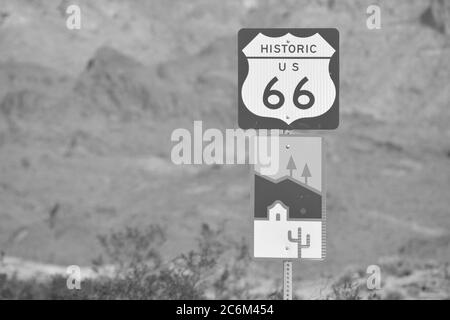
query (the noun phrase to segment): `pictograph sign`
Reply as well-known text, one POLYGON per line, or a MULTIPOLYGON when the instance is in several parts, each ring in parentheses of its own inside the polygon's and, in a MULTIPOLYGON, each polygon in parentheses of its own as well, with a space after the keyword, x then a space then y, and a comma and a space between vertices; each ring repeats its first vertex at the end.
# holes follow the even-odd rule
POLYGON ((238 123, 241 128, 298 130, 337 129, 339 122, 339 34, 337 29, 240 29, 238 36, 238 123))
POLYGON ((280 135, 279 140, 278 170, 273 170, 270 175, 264 174, 261 165, 254 165, 253 176, 254 181, 253 210, 254 214, 253 223, 254 238, 253 243, 253 254, 255 258, 308 259, 325 259, 325 190, 323 160, 323 143, 321 137, 310 137, 290 135, 280 135))

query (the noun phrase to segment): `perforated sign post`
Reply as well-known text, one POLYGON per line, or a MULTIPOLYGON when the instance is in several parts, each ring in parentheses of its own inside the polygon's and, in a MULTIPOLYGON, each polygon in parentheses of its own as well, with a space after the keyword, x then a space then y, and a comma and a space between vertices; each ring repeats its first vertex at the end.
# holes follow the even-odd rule
POLYGON ((253 167, 253 257, 259 259, 283 259, 283 299, 292 299, 292 263, 293 259, 316 260, 324 260, 326 251, 326 230, 324 152, 323 139, 319 137, 303 136, 290 130, 311 130, 336 129, 339 124, 339 34, 337 29, 241 29, 238 35, 238 57, 239 61, 238 90, 238 118, 239 126, 244 129, 280 129, 280 134, 270 139, 278 139, 277 150, 271 150, 271 160, 277 163, 270 170, 258 163, 253 167))

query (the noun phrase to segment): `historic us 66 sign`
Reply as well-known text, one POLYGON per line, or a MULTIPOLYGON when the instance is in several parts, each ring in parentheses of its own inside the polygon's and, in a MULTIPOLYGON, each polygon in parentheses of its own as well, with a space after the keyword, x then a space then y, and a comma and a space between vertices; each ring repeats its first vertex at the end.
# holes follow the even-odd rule
POLYGON ((239 101, 238 120, 240 128, 297 130, 337 129, 339 122, 339 34, 337 29, 240 29, 238 36, 239 78, 239 101))

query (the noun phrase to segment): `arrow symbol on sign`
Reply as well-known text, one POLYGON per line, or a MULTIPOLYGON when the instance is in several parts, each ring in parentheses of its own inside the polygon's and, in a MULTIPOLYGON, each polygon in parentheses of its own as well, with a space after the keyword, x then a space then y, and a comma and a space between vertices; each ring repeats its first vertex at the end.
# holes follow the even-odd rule
POLYGON ((311 174, 309 168, 307 164, 305 164, 302 174, 302 177, 306 178, 305 179, 305 184, 308 184, 308 177, 311 177, 311 174))
POLYGON ((297 168, 293 159, 292 155, 291 155, 287 165, 287 170, 291 171, 290 172, 290 177, 294 176, 293 175, 293 170, 296 170, 297 168))

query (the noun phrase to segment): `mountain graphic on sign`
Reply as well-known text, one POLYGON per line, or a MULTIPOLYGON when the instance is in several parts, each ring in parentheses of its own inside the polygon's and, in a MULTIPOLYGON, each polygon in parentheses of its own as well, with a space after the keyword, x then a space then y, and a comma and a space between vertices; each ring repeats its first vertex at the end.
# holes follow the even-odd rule
POLYGON ((297 180, 287 177, 277 181, 272 180, 256 174, 255 179, 254 214, 256 219, 267 219, 267 208, 271 206, 275 201, 280 201, 289 208, 289 214, 288 219, 322 219, 322 196, 320 192, 297 180))

